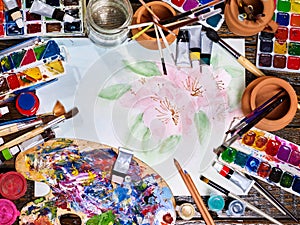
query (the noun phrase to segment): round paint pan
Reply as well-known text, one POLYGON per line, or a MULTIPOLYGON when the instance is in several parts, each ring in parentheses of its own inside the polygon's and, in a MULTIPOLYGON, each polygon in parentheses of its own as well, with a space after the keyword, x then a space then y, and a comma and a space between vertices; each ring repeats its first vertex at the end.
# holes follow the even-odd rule
POLYGON ((282 89, 284 89, 289 98, 282 103, 278 106, 257 124, 254 126, 260 129, 268 131, 274 131, 282 129, 290 123, 294 117, 296 113, 297 109, 297 96, 295 91, 291 85, 286 81, 280 78, 274 77, 269 77, 260 81, 253 89, 250 96, 250 104, 251 110, 253 110, 262 104, 273 96, 277 93, 282 89))
POLYGON ((13 202, 7 199, 0 199, 0 225, 10 225, 14 224, 14 223, 19 215, 20 214, 15 205, 13 202))
POLYGON ((16 107, 19 112, 23 115, 27 116, 31 116, 35 115, 39 107, 40 103, 38 97, 32 92, 24 92, 19 95, 16 100, 16 107))
POLYGON ((27 190, 27 182, 23 175, 17 172, 11 171, 1 175, 0 180, 0 192, 1 196, 10 200, 14 200, 18 199, 23 196, 24 196, 27 190))

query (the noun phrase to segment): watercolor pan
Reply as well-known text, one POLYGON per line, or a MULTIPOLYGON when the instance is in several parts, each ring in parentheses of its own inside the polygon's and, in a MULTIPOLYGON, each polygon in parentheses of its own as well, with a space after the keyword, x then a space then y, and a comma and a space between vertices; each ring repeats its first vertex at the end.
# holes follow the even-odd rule
POLYGON ((273 19, 279 24, 278 30, 273 34, 266 32, 260 32, 258 35, 257 43, 256 66, 261 69, 282 71, 293 72, 299 73, 300 69, 300 6, 299 2, 291 0, 275 0, 276 6, 273 19))
POLYGON ((4 9, 4 3, 0 0, 0 39, 14 39, 30 37, 36 36, 51 37, 81 36, 85 36, 84 25, 85 4, 85 0, 40 0, 54 7, 62 10, 76 18, 76 19, 73 23, 63 22, 28 12, 32 4, 33 0, 17 0, 23 17, 24 24, 24 28, 18 28, 16 24, 10 17, 4 9))
POLYGON ((243 136, 240 140, 236 141, 233 145, 225 150, 219 157, 219 161, 226 164, 231 167, 254 176, 272 185, 276 185, 285 190, 300 196, 300 147, 297 145, 272 134, 255 128, 253 128, 245 134, 243 136))
MULTIPOLYGON (((65 59, 64 55, 66 54, 58 45, 54 40, 50 40, 46 41, 40 41, 26 47, 24 47, 24 43, 12 47, 11 50, 5 50, 5 54, 0 54, 0 96, 3 96, 13 92, 19 91, 26 88, 57 78, 65 73, 65 59)), ((32 43, 29 39, 28 43, 32 43)))
MULTIPOLYGON (((182 13, 183 13, 190 10, 213 1, 214 0, 162 0, 165 2, 169 4, 175 9, 182 13)), ((219 3, 214 6, 211 7, 206 10, 203 10, 203 12, 206 12, 214 10, 218 8, 222 8, 222 13, 220 14, 215 15, 202 22, 203 25, 213 28, 215 30, 219 30, 222 25, 224 21, 224 5, 223 3, 219 3)), ((190 16, 194 17, 193 15, 190 16)))

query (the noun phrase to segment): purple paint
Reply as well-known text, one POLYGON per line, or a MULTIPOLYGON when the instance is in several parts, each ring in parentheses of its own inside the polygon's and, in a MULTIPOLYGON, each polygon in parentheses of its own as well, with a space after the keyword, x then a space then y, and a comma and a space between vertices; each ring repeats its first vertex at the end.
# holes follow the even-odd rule
POLYGON ((277 158, 283 161, 287 162, 289 158, 291 152, 291 148, 285 145, 281 145, 279 148, 277 156, 277 158))
POLYGON ((198 6, 199 4, 200 3, 196 0, 188 0, 184 3, 183 7, 184 11, 188 11, 198 6))
POLYGON ((295 150, 291 152, 290 157, 288 161, 290 164, 297 166, 299 166, 300 162, 300 153, 299 151, 295 151, 295 150))

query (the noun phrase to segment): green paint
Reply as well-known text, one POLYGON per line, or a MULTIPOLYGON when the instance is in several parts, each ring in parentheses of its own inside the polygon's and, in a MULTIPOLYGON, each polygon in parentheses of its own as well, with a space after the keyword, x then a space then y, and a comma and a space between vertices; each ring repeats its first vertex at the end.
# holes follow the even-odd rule
POLYGON ((151 132, 149 128, 145 126, 144 122, 143 121, 143 115, 141 112, 135 119, 133 123, 130 128, 131 137, 132 136, 138 138, 139 140, 143 140, 143 142, 144 142, 150 138, 151 134, 151 132))
POLYGON ((120 223, 116 217, 111 210, 108 211, 103 213, 99 215, 94 216, 87 221, 86 224, 87 225, 120 225, 120 223))
POLYGON ((34 49, 33 49, 37 60, 43 59, 42 58, 42 57, 46 47, 46 44, 44 44, 34 47, 34 49))
POLYGON ((300 56, 300 43, 294 42, 290 42, 288 45, 288 54, 298 56, 300 56))
POLYGON ((26 52, 26 50, 20 50, 22 51, 15 52, 11 54, 11 57, 14 63, 16 68, 18 68, 20 65, 23 59, 26 52))
POLYGON ((123 60, 123 64, 124 63, 126 67, 125 68, 130 70, 135 73, 146 77, 159 76, 161 75, 161 73, 156 63, 147 61, 142 61, 131 63, 129 61, 125 60, 123 60))
POLYGON ((170 152, 170 151, 175 149, 175 148, 180 141, 181 140, 181 136, 177 135, 173 135, 169 137, 163 141, 159 149, 159 152, 162 153, 166 153, 170 152))
POLYGON ((11 59, 9 56, 4 56, 1 60, 1 65, 3 69, 3 70, 7 71, 13 69, 13 67, 11 59))
POLYGON ((289 12, 291 8, 291 2, 288 0, 278 0, 277 3, 277 10, 283 12, 289 12))
POLYGON ((205 139, 209 136, 211 128, 211 125, 209 119, 206 114, 202 111, 201 110, 197 113, 195 113, 194 118, 194 122, 197 130, 198 136, 198 137, 200 144, 204 143, 205 139))
POLYGON ((221 154, 222 161, 223 159, 226 162, 230 163, 234 162, 237 152, 237 150, 233 148, 229 147, 221 154))
POLYGON ((239 151, 239 153, 238 151, 234 160, 234 163, 239 166, 243 168, 243 166, 244 168, 249 157, 246 153, 242 152, 239 151))
POLYGON ((98 97, 110 100, 114 100, 118 99, 124 94, 131 89, 131 85, 125 84, 115 84, 101 90, 99 94, 98 93, 98 97))
POLYGON ((288 172, 284 172, 280 181, 280 185, 283 187, 290 188, 292 186, 293 180, 293 176, 292 174, 288 172))
POLYGON ((13 158, 13 157, 8 148, 5 149, 1 151, 3 152, 1 152, 3 156, 5 159, 5 160, 9 160, 13 158))

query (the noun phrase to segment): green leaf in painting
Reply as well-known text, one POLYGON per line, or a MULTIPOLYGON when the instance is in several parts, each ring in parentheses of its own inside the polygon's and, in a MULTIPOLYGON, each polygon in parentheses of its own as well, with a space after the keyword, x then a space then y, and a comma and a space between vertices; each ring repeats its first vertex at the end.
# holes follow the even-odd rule
POLYGON ((110 100, 114 100, 118 99, 124 94, 131 89, 131 85, 127 84, 115 84, 113 85, 112 85, 102 89, 98 95, 98 97, 99 97, 110 100))
POLYGON ((151 133, 150 129, 146 126, 145 125, 143 121, 143 115, 141 112, 136 118, 130 129, 131 135, 138 138, 139 140, 143 140, 144 141, 148 140, 151 135, 151 133))
POLYGON ((209 119, 206 114, 202 111, 201 110, 197 113, 195 113, 194 118, 194 120, 197 131, 200 144, 202 144, 204 141, 208 136, 210 132, 211 126, 209 119))
POLYGON ((162 143, 159 150, 160 153, 166 153, 174 149, 180 141, 181 140, 181 136, 179 135, 171 135, 171 136, 165 139, 162 143))
POLYGON ((132 71, 137 74, 148 77, 156 76, 160 76, 161 74, 161 73, 156 63, 155 62, 145 61, 140 61, 132 63, 129 63, 129 61, 125 60, 123 61, 127 69, 128 69, 132 71))

